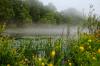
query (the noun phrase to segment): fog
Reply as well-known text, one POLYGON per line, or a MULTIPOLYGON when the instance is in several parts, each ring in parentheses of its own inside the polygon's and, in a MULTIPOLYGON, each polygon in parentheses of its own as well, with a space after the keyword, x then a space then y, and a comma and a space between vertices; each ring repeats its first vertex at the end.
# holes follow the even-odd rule
POLYGON ((100 7, 99 9, 100 4, 100 0, 39 0, 42 2, 46 5, 49 3, 55 4, 54 5, 57 9, 59 11, 66 10, 64 9, 74 8, 80 11, 81 12, 85 11, 83 12, 85 13, 87 14, 89 11, 89 6, 92 4, 94 6, 95 12, 97 15, 100 15, 100 7))
MULTIPOLYGON (((33 36, 37 35, 48 36, 46 35, 51 36, 57 35, 55 36, 67 35, 68 30, 69 31, 69 35, 72 36, 76 37, 74 36, 77 35, 78 27, 79 26, 73 26, 67 27, 67 25, 34 25, 32 26, 28 27, 30 26, 22 28, 10 28, 5 30, 4 33, 10 34, 11 35, 15 35, 28 36, 33 36), (70 30, 67 29, 68 27, 69 29, 70 30)), ((89 31, 85 28, 81 29, 81 32, 87 32, 89 31)), ((81 28, 82 28, 82 27, 81 26, 81 28)))

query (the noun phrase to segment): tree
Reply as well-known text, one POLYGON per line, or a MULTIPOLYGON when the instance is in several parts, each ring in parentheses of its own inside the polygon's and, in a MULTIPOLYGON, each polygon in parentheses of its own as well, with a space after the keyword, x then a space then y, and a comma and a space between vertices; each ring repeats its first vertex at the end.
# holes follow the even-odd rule
POLYGON ((44 7, 43 7, 43 4, 37 0, 28 0, 26 1, 29 7, 30 10, 30 12, 29 12, 32 18, 32 21, 35 22, 35 23, 38 22, 41 16, 41 15, 44 15, 42 14, 43 13, 43 9, 44 7), (42 12, 42 13, 41 13, 42 12))
POLYGON ((18 24, 24 24, 26 22, 31 22, 31 16, 29 14, 29 10, 27 6, 23 1, 19 0, 13 0, 13 8, 15 15, 13 19, 15 22, 16 20, 18 24))
POLYGON ((46 14, 40 19, 40 22, 50 24, 56 24, 56 20, 54 14, 51 12, 46 14))
POLYGON ((0 0, 0 22, 4 21, 8 22, 7 21, 11 19, 14 15, 13 7, 11 3, 11 0, 0 0))

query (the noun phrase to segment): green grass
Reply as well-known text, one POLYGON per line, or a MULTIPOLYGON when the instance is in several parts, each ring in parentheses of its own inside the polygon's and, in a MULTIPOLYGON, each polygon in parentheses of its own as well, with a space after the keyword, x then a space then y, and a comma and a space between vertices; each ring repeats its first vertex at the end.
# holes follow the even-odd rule
POLYGON ((0 66, 7 66, 9 64, 11 66, 33 66, 31 65, 40 66, 99 66, 100 56, 100 40, 99 31, 98 29, 98 33, 94 34, 90 34, 84 33, 79 35, 81 36, 77 39, 73 39, 71 38, 67 39, 59 38, 55 40, 50 37, 47 38, 39 37, 32 39, 33 38, 29 39, 19 39, 15 40, 15 38, 11 38, 8 36, 2 36, 1 34, 0 39, 0 66))

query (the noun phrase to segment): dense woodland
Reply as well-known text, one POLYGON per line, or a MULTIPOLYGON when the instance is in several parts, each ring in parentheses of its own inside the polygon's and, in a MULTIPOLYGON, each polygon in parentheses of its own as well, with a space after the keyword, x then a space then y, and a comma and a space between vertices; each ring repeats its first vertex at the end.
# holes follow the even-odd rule
POLYGON ((78 24, 75 22, 82 22, 83 18, 82 17, 78 11, 73 8, 67 9, 69 10, 64 10, 60 12, 58 12, 55 6, 51 3, 50 3, 47 5, 43 5, 43 3, 38 0, 0 0, 0 23, 5 23, 9 25, 10 24, 15 24, 19 26, 21 25, 28 24, 37 23, 35 24, 39 23, 42 24, 40 23, 47 24, 63 24, 67 23, 66 24, 70 22, 74 24, 78 24), (76 11, 77 13, 78 14, 73 13, 76 11))

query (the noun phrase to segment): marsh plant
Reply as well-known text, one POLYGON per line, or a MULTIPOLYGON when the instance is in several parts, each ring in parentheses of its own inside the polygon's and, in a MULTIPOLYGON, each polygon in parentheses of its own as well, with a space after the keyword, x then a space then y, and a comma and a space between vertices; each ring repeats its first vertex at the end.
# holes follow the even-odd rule
MULTIPOLYGON (((83 33, 79 30, 81 29, 79 27, 77 33, 78 34, 78 38, 71 38, 67 36, 65 37, 67 38, 63 38, 63 33, 60 38, 55 39, 50 36, 49 36, 45 38, 44 36, 44 38, 40 36, 35 36, 38 38, 30 38, 32 39, 22 38, 16 39, 16 37, 13 37, 7 34, 7 35, 1 33, 6 29, 6 24, 0 25, 0 57, 0 66, 98 66, 100 65, 99 60, 100 62, 100 27, 100 23, 98 19, 95 15, 91 15, 92 13, 91 11, 90 14, 86 20, 86 27, 88 28, 89 32, 90 33, 83 33)), ((94 6, 89 7, 91 8, 94 6)))
POLYGON ((100 65, 99 60, 100 62, 100 30, 96 30, 94 34, 82 33, 81 32, 78 39, 67 38, 67 39, 62 38, 62 37, 55 40, 50 37, 49 37, 45 39, 42 38, 38 36, 38 38, 34 39, 15 39, 15 38, 8 35, 4 35, 0 34, 0 66, 98 66, 100 65))
POLYGON ((99 16, 96 16, 94 7, 91 3, 89 13, 88 12, 88 17, 86 17, 84 25, 86 26, 84 27, 87 27, 89 31, 89 33, 93 33, 92 34, 98 29, 100 29, 100 21, 99 16))

